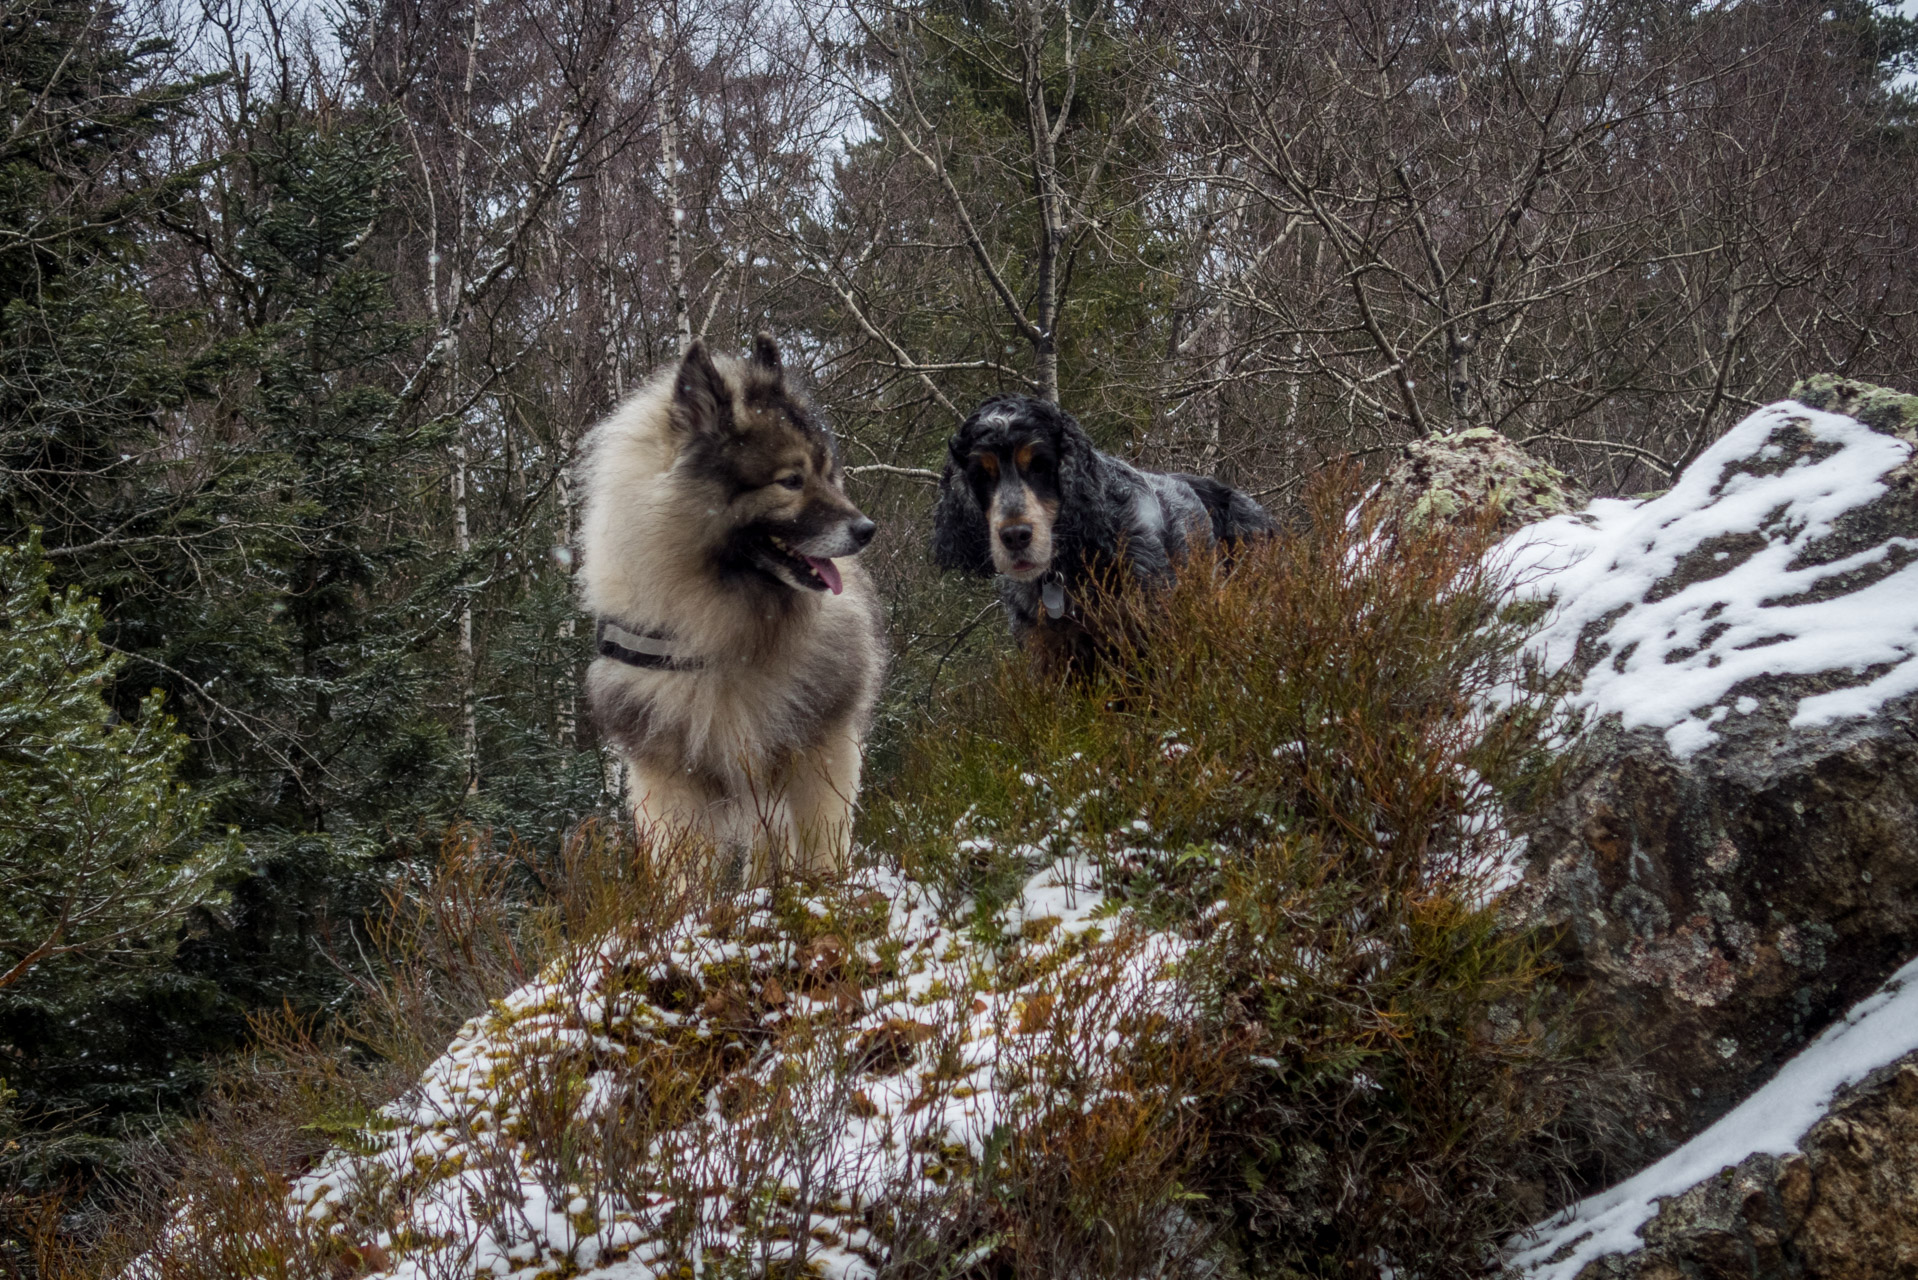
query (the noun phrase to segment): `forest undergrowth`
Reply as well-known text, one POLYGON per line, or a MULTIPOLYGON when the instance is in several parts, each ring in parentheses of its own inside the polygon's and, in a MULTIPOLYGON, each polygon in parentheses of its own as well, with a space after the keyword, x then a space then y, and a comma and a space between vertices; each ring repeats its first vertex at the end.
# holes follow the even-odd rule
POLYGON ((1228 1222, 1240 1261, 1253 1274, 1366 1275, 1387 1261, 1398 1276, 1471 1274, 1490 1262, 1493 1243, 1562 1202, 1570 1184, 1595 1175, 1600 1152, 1629 1153, 1633 1141, 1604 1120, 1624 1074, 1586 1040, 1537 938, 1501 928, 1498 893, 1516 877, 1524 850, 1506 822, 1552 794, 1575 726, 1559 719, 1554 685, 1523 660, 1532 615, 1510 606, 1488 528, 1388 524, 1382 513, 1355 516, 1356 476, 1332 474, 1307 493, 1300 528, 1225 560, 1194 564, 1169 591, 1122 590, 1108 607, 1129 620, 1126 650, 1098 679, 1064 687, 1011 660, 989 682, 957 691, 873 813, 873 841, 980 920, 1017 885, 1034 848, 1091 850, 1113 891, 1158 925, 1198 939, 1184 971, 1215 1026, 1246 1045, 1246 1069, 1216 1104, 1181 1176, 1185 1189, 1228 1222))
POLYGON ((356 987, 352 1015, 325 1027, 291 1013, 256 1019, 256 1048, 228 1064, 199 1121, 152 1155, 117 1212, 44 1237, 26 1272, 47 1280, 129 1273, 149 1277, 431 1275, 417 1217, 436 1172, 325 1186, 345 1208, 310 1214, 300 1198, 316 1167, 389 1140, 394 1104, 478 1015, 514 1045, 505 995, 539 979, 541 1013, 595 1031, 597 1048, 492 1059, 492 1120, 463 1120, 455 1161, 507 1205, 530 1178, 571 1215, 570 1244, 500 1253, 508 1270, 564 1278, 637 1253, 636 1205, 692 1206, 654 1218, 659 1274, 802 1274, 825 1241, 884 1276, 1200 1275, 1440 1277, 1482 1272, 1507 1234, 1564 1201, 1615 1140, 1602 1121, 1624 1077, 1579 1030, 1539 940, 1501 927, 1498 898, 1522 857, 1506 819, 1549 794, 1561 771, 1554 690, 1521 664, 1527 623, 1511 611, 1484 532, 1353 519, 1350 476, 1316 485, 1299 529, 1226 559, 1194 558, 1175 585, 1084 602, 1126 620, 1124 651, 1098 676, 1046 679, 1016 656, 938 701, 896 775, 866 798, 862 869, 843 886, 783 884, 751 901, 717 898, 690 869, 699 851, 638 847, 610 826, 582 828, 555 862, 497 847, 470 829, 449 837, 436 870, 394 887, 368 952, 338 958, 356 987), (825 1134, 885 1111, 880 1086, 903 1081, 901 1121, 976 1092, 1000 1108, 978 1143, 928 1128, 910 1140, 910 1174, 845 1195, 795 1175, 825 1134), (1046 867, 1077 867, 1091 905, 1064 921, 1024 902, 1046 867), (676 968, 663 941, 691 931, 732 960, 676 968), (600 989, 578 975, 611 937, 627 949, 600 989), (710 1151, 729 1143, 733 1188, 714 1188, 710 1151), (635 1032, 608 1011, 616 994, 653 1020, 635 1032))

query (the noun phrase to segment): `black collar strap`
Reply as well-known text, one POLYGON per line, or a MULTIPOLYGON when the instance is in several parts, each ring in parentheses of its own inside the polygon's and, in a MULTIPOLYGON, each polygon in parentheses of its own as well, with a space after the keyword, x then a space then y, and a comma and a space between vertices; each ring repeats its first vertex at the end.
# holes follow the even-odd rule
POLYGON ((596 647, 598 654, 632 666, 660 670, 692 670, 704 665, 699 659, 676 656, 669 636, 661 631, 635 632, 607 618, 597 619, 596 647))

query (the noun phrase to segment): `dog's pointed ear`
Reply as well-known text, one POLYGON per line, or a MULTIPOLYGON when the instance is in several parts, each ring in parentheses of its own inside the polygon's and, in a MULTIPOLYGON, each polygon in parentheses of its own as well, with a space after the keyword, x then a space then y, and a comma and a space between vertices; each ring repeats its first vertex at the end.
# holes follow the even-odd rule
POLYGON ((965 474, 955 460, 949 458, 940 481, 940 498, 935 508, 932 548, 934 562, 941 568, 985 576, 993 574, 987 523, 965 474))
POLYGON ((688 436, 718 434, 731 429, 732 422, 732 399, 731 392, 702 341, 696 339, 684 355, 675 378, 673 397, 676 422, 688 436))
POLYGON ((754 363, 769 374, 777 375, 782 372, 783 364, 781 354, 773 336, 769 331, 761 330, 754 334, 752 359, 754 363))

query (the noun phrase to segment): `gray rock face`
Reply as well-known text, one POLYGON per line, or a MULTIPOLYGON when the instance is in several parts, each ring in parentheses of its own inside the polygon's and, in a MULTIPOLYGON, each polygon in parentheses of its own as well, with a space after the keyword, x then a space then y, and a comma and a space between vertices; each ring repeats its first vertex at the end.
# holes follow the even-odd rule
POLYGON ((1655 1218, 1643 1228, 1644 1248, 1595 1260, 1579 1270, 1577 1280, 1881 1280, 1918 1275, 1918 1053, 1876 1073, 1846 1093, 1804 1137, 1799 1153, 1752 1156, 1664 1202, 1655 1218))
POLYGON ((1909 447, 1918 428, 1918 399, 1830 378, 1800 386, 1801 402, 1866 421, 1872 432, 1786 404, 1753 414, 1656 503, 1595 503, 1587 514, 1539 525, 1597 556, 1544 580, 1572 590, 1558 640, 1594 721, 1561 799, 1531 822, 1531 865, 1511 907, 1524 922, 1561 930, 1560 957, 1600 1023, 1657 1083, 1636 1120, 1642 1130, 1674 1143, 1723 1114, 1801 1045, 1918 950, 1918 679, 1918 594, 1903 571, 1918 555, 1918 488, 1909 447))
POLYGON ((1476 428, 1406 444, 1374 496, 1375 501, 1414 520, 1472 520, 1489 507, 1495 510, 1496 531, 1508 533, 1534 522, 1576 510, 1589 500, 1589 494, 1563 473, 1531 456, 1503 435, 1488 428, 1476 428))
POLYGON ((1918 950, 1918 744, 1909 697, 1868 722, 1819 733, 1782 732, 1787 713, 1776 696, 1726 731, 1720 743, 1681 764, 1656 730, 1600 726, 1589 743, 1571 790, 1530 832, 1536 858, 1524 891, 1530 921, 1564 928, 1560 956, 1603 1022, 1662 1087, 1637 1118, 1640 1127, 1674 1140, 1697 1131, 1735 1103, 1782 1060, 1918 950))

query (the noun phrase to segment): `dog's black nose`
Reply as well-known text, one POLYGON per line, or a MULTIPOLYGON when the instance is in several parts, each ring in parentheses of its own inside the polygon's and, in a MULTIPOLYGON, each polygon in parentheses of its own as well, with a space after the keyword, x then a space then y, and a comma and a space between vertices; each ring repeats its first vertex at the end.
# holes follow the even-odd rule
POLYGON ((876 532, 876 524, 870 519, 862 516, 848 525, 848 532, 858 547, 862 549, 871 541, 876 532))
POLYGON ((1033 538, 1033 527, 1028 523, 1013 523, 1002 526, 999 531, 1000 540, 1007 550, 1014 552, 1025 551, 1030 545, 1033 538))

